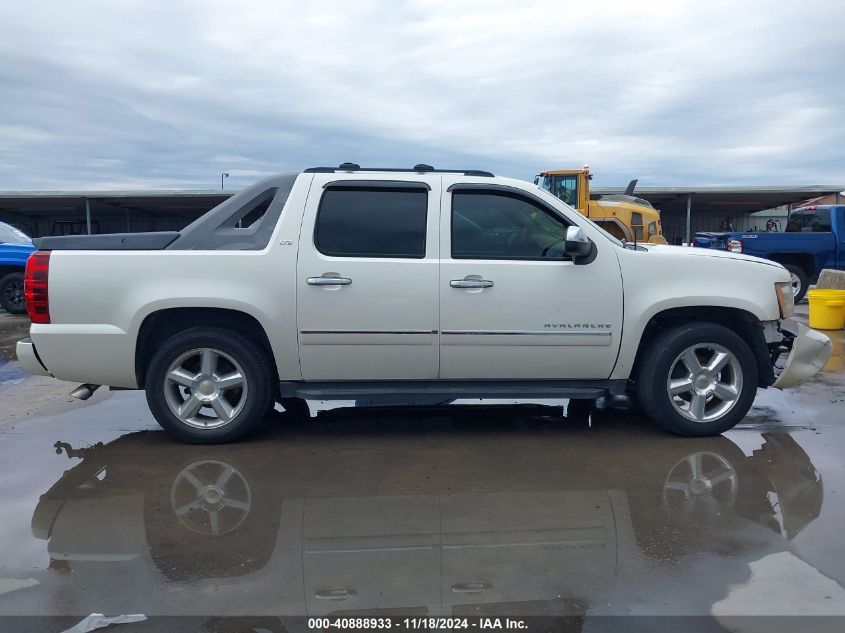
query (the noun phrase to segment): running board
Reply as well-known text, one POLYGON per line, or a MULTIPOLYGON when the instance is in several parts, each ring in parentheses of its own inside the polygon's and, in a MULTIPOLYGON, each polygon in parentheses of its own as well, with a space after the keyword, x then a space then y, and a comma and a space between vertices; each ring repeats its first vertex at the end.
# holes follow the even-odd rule
POLYGON ((592 399, 607 395, 621 395, 625 393, 626 380, 553 380, 499 381, 453 381, 437 380, 427 381, 410 380, 406 381, 336 381, 326 382, 280 381, 280 398, 295 397, 313 400, 349 400, 406 397, 429 397, 436 396, 453 399, 464 398, 505 398, 526 399, 549 398, 592 399))

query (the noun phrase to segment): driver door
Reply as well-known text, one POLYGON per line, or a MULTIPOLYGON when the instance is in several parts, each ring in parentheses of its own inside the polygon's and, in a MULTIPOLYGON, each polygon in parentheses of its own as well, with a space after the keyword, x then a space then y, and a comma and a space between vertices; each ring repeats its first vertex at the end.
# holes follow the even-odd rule
POLYGON ((440 317, 440 379, 607 379, 614 365, 621 336, 622 312, 622 281, 619 263, 609 240, 597 244, 597 256, 588 264, 576 265, 563 253, 566 230, 573 223, 555 208, 544 203, 541 198, 515 188, 461 182, 458 177, 444 177, 440 238, 441 263, 439 277, 440 317))

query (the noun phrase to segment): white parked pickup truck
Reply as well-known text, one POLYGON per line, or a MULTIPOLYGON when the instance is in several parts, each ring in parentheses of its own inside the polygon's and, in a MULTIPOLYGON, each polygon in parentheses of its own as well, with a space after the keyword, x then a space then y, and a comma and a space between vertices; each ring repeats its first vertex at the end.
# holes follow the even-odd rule
POLYGON ((85 398, 98 386, 145 390, 154 417, 169 432, 189 442, 226 442, 250 432, 275 402, 300 413, 307 411, 306 399, 437 402, 469 397, 588 399, 631 391, 651 418, 670 431, 685 435, 714 435, 733 427, 749 410, 758 387, 791 387, 818 372, 831 355, 830 339, 788 319, 793 309, 791 276, 779 263, 720 251, 620 242, 557 198, 531 184, 478 171, 446 171, 419 164, 412 169, 363 169, 347 162, 338 168, 318 168, 268 178, 236 194, 179 232, 40 238, 26 268, 25 293, 32 324, 29 338, 17 343, 17 355, 30 372, 83 383, 74 393, 85 398))

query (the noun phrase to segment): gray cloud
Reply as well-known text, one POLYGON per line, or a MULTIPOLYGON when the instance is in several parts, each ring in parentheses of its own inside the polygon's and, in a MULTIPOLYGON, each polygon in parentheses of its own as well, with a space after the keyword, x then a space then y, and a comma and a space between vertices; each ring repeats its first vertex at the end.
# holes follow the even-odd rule
POLYGON ((227 186, 241 186, 266 173, 351 160, 367 165, 392 166, 428 162, 438 166, 483 168, 526 179, 541 169, 591 164, 598 183, 620 184, 637 175, 643 184, 736 183, 824 183, 845 181, 845 87, 841 59, 845 59, 844 6, 822 1, 784 2, 533 2, 359 1, 354 4, 196 1, 161 3, 137 0, 118 2, 55 2, 5 3, 0 8, 0 189, 216 187, 222 170, 232 173, 227 186))

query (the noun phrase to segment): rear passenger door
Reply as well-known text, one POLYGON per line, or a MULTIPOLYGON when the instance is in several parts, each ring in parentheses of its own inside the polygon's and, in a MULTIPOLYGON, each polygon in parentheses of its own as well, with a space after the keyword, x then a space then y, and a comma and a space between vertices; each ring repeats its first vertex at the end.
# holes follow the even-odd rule
POLYGON ((312 182, 301 230, 297 271, 297 302, 300 360, 303 380, 436 379, 438 371, 438 281, 440 178, 399 174, 386 181, 373 174, 317 174, 312 182))

